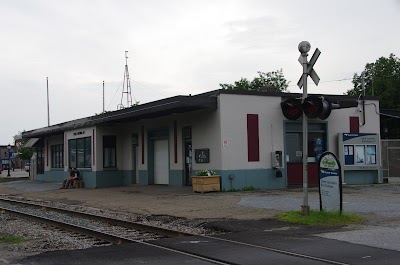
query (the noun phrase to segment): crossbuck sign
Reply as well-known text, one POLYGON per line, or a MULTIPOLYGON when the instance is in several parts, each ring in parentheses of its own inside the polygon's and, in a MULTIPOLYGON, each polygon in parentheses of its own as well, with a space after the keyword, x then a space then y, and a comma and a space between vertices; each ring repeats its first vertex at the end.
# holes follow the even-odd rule
MULTIPOLYGON (((321 53, 319 49, 317 48, 311 58, 310 62, 307 62, 307 57, 305 56, 300 55, 299 59, 297 60, 299 61, 301 65, 308 64, 307 70, 307 74, 311 77, 315 84, 318 85, 320 79, 319 77, 313 68, 314 65, 318 58, 321 53)), ((302 86, 303 88, 303 82, 304 80, 302 75, 300 78, 300 79, 297 84, 301 90, 302 86)))

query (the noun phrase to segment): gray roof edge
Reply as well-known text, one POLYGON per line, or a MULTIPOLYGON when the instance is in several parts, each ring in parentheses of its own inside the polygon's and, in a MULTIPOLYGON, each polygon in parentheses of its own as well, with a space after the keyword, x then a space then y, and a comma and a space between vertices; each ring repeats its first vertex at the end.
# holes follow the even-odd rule
POLYGON ((147 112, 153 109, 169 105, 180 104, 183 106, 190 106, 198 104, 201 104, 209 108, 216 107, 216 99, 203 94, 188 96, 183 96, 181 95, 159 100, 119 110, 107 112, 100 114, 70 121, 58 124, 23 132, 22 135, 23 138, 34 138, 47 135, 60 134, 67 130, 82 128, 91 126, 105 122, 116 120, 123 116, 127 116, 142 112, 147 112))

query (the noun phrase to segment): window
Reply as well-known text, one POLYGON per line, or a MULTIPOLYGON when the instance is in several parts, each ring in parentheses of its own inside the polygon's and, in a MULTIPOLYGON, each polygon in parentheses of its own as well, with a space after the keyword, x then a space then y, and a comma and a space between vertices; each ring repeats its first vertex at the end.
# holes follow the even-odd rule
POLYGON ((64 148, 63 144, 58 144, 60 145, 52 145, 51 148, 51 167, 54 168, 63 168, 64 166, 64 162, 63 164, 64 158, 64 148))
POLYGON ((44 151, 42 147, 40 147, 36 149, 37 159, 37 174, 44 174, 44 151))
MULTIPOLYGON (((301 132, 288 132, 286 135, 286 145, 287 147, 286 154, 289 158, 288 162, 295 163, 301 163, 303 158, 302 159, 303 141, 303 137, 301 132)), ((322 153, 326 151, 326 140, 325 133, 319 132, 310 132, 308 135, 308 157, 310 161, 317 162, 320 157, 322 153)))
POLYGON ((106 168, 112 168, 116 167, 116 136, 103 136, 103 167, 106 168))
POLYGON ((75 168, 73 167, 80 168, 91 168, 91 137, 86 137, 84 138, 72 139, 68 141, 69 164, 70 167, 75 168))

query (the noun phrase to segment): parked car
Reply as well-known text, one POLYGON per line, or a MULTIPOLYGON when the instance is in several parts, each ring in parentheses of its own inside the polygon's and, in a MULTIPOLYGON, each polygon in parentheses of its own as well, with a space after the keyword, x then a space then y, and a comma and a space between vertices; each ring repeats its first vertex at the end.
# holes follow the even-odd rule
POLYGON ((30 163, 25 164, 25 168, 24 166, 26 172, 29 172, 30 170, 30 163))

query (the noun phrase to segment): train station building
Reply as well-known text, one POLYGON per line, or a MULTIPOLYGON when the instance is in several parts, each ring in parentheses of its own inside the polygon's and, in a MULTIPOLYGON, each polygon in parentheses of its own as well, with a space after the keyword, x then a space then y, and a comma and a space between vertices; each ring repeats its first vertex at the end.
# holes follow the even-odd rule
MULTIPOLYGON (((287 119, 282 111, 282 102, 290 98, 301 98, 301 94, 273 92, 258 92, 223 90, 216 90, 202 94, 185 96, 177 96, 46 127, 23 132, 22 137, 31 139, 25 145, 36 148, 33 177, 38 180, 53 181, 60 181, 68 177, 68 167, 77 167, 82 174, 85 188, 98 188, 122 186, 134 184, 145 185, 160 185, 182 186, 191 185, 192 177, 200 170, 212 170, 220 176, 220 185, 223 190, 252 188, 260 189, 280 189, 303 183, 302 162, 303 153, 302 118, 295 120, 287 119)), ((342 163, 343 183, 354 184, 381 183, 382 179, 379 141, 380 137, 379 98, 375 97, 360 98, 341 95, 313 95, 317 97, 324 97, 341 107, 332 110, 326 119, 308 119, 308 172, 310 185, 318 185, 318 157, 325 151, 330 151, 337 155, 342 163)))

